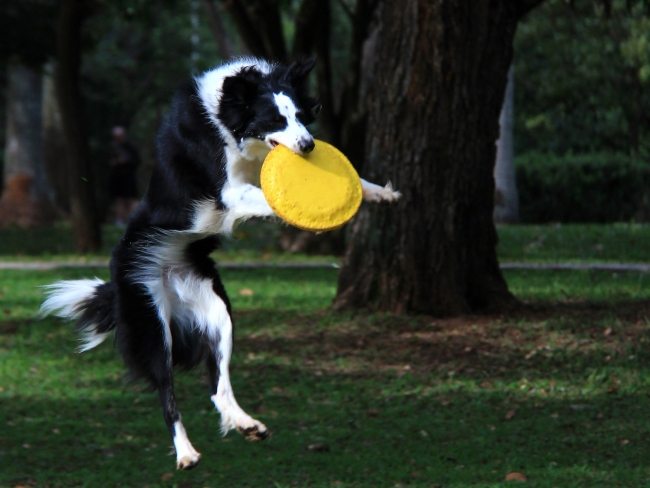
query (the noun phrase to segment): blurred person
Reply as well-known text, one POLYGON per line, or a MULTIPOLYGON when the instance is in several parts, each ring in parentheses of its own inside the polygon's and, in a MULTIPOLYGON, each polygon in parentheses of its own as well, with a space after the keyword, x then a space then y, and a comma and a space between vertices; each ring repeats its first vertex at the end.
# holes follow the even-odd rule
POLYGON ((112 136, 109 179, 109 193, 112 204, 115 223, 119 226, 125 226, 131 213, 135 207, 138 201, 137 182, 136 178, 137 168, 140 162, 139 154, 133 144, 128 141, 126 129, 121 126, 114 126, 111 132, 112 136))

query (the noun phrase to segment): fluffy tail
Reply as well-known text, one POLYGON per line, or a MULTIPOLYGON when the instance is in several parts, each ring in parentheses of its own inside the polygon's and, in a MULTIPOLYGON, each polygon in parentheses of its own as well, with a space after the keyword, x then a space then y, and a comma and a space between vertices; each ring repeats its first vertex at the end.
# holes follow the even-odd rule
POLYGON ((76 320, 81 342, 78 352, 83 352, 95 347, 104 341, 115 326, 114 305, 115 293, 111 283, 97 278, 93 279, 60 281, 51 285, 46 286, 46 299, 40 308, 43 315, 53 314, 59 317, 76 320))

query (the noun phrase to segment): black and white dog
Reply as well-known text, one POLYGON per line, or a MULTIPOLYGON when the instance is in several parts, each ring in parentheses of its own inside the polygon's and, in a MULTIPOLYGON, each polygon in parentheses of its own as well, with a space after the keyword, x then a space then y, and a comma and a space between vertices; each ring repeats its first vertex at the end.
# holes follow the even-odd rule
MULTIPOLYGON (((306 127, 320 110, 318 102, 307 95, 306 77, 315 64, 311 59, 286 66, 252 58, 242 58, 204 73, 181 88, 173 99, 170 110, 159 132, 157 160, 147 192, 131 220, 125 234, 114 250, 110 266, 112 281, 86 280, 62 281, 49 286, 47 298, 42 307, 44 312, 76 320, 83 342, 80 350, 85 351, 97 346, 114 330, 118 348, 132 373, 149 381, 159 394, 165 420, 172 437, 179 469, 189 469, 199 462, 200 456, 188 439, 174 398, 172 369, 174 365, 191 367, 207 358, 212 401, 221 416, 221 433, 236 429, 251 441, 268 437, 267 427, 247 414, 237 403, 230 383, 229 364, 232 348, 232 323, 230 302, 210 254, 217 246, 217 234, 229 233, 237 219, 274 216, 258 184, 261 165, 271 147, 281 143, 298 154, 309 153, 314 147, 314 139, 306 127)), ((362 180, 364 197, 368 201, 394 201, 401 196, 388 185, 383 187, 362 180)))

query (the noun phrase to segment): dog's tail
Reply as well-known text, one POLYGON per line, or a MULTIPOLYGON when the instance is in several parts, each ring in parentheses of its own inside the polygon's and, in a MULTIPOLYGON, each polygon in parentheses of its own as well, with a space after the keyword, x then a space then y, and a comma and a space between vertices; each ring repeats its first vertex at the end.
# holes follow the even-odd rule
POLYGON ((115 292, 112 283, 97 279, 72 280, 62 281, 46 286, 46 299, 40 308, 43 315, 54 314, 59 317, 76 320, 81 343, 79 347, 79 352, 84 352, 97 346, 105 340, 116 325, 114 308, 115 292))

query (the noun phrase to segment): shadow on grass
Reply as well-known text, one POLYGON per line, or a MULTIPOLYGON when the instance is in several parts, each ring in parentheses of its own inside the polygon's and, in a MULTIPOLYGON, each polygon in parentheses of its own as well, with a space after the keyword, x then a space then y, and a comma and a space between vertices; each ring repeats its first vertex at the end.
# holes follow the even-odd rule
POLYGON ((533 486, 642 486, 650 482, 650 433, 648 388, 650 371, 647 349, 650 302, 629 302, 618 311, 585 303, 538 307, 507 317, 468 317, 460 319, 312 312, 243 311, 236 315, 239 328, 233 365, 233 383, 241 404, 275 432, 270 442, 250 445, 234 433, 222 440, 218 431, 218 416, 210 406, 203 372, 177 375, 177 397, 191 439, 204 458, 193 472, 176 472, 156 396, 122 381, 122 368, 111 346, 78 357, 69 351, 70 327, 61 324, 20 321, 12 333, 14 348, 1 351, 16 371, 3 371, 0 485, 77 486, 332 486, 340 483, 346 486, 497 486, 511 470, 524 472, 533 486))
POLYGON ((479 316, 447 319, 319 312, 305 314, 295 313, 279 313, 268 310, 243 311, 236 315, 238 326, 246 332, 239 344, 266 360, 302 362, 301 367, 314 370, 373 375, 380 371, 399 373, 407 370, 419 374, 436 374, 445 377, 460 375, 474 380, 491 379, 508 381, 551 377, 555 380, 573 380, 592 373, 596 367, 612 370, 617 368, 648 369, 650 365, 650 301, 620 302, 616 308, 590 303, 559 304, 551 306, 538 304, 508 316, 494 317, 479 316))

